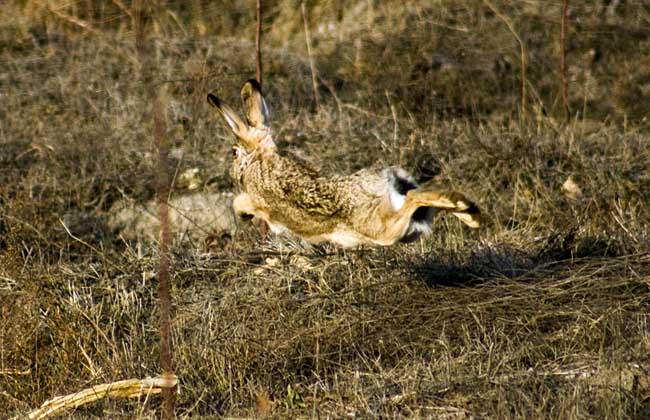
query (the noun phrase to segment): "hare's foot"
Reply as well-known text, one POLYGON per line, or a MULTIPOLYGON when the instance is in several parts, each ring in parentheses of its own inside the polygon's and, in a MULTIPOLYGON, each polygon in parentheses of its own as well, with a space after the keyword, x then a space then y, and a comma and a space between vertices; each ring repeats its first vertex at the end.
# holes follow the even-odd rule
POLYGON ((481 223, 481 213, 478 207, 461 193, 454 191, 441 191, 430 189, 416 189, 408 192, 407 197, 408 211, 414 213, 418 208, 427 207, 449 211, 466 224, 473 228, 478 228, 481 223))

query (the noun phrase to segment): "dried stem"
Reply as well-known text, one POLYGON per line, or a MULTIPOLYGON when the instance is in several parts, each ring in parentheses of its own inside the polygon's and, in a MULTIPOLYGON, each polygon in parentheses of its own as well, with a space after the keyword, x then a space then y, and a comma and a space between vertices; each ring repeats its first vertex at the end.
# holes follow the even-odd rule
POLYGON ((94 33, 98 32, 90 23, 80 19, 76 17, 65 14, 47 4, 47 10, 54 15, 63 20, 81 28, 87 31, 94 33))
POLYGON ((112 0, 113 4, 114 4, 123 12, 133 20, 134 17, 133 16, 132 12, 127 7, 121 0, 112 0))
POLYGON ((301 3, 301 8, 304 26, 306 44, 307 48, 310 67, 311 73, 312 82, 313 98, 317 109, 320 108, 320 104, 318 92, 317 87, 317 78, 315 66, 312 53, 310 38, 307 15, 304 2, 301 3))
POLYGON ((393 121, 393 146, 395 149, 400 151, 400 154, 398 162, 399 166, 403 165, 403 158, 404 148, 398 146, 398 125, 397 114, 396 109, 390 98, 390 95, 388 91, 389 90, 385 90, 385 96, 387 100, 391 113, 393 121))
MULTIPOLYGON (((161 368, 164 374, 173 374, 173 365, 171 343, 171 300, 169 282, 169 264, 171 245, 171 236, 168 201, 170 190, 170 177, 168 171, 168 145, 162 105, 156 84, 154 82, 154 73, 153 56, 146 38, 149 18, 142 8, 142 0, 136 0, 134 4, 134 17, 137 49, 142 68, 142 75, 148 100, 151 104, 151 113, 154 143, 158 151, 157 179, 158 183, 156 187, 159 210, 159 217, 161 229, 161 236, 159 248, 160 259, 157 274, 160 311, 161 368)), ((163 418, 168 419, 174 418, 174 389, 163 389, 163 418)))
POLYGON ((561 21, 560 42, 561 52, 560 59, 561 91, 566 122, 570 119, 570 111, 568 99, 568 84, 566 60, 566 36, 568 16, 568 0, 563 0, 563 4, 561 21))

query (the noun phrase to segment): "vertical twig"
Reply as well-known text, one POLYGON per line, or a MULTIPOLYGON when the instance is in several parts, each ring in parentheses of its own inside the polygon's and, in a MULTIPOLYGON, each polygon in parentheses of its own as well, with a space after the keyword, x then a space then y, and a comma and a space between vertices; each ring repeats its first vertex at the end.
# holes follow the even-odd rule
POLYGON ((560 60, 561 86, 561 91, 563 103, 565 118, 567 122, 570 118, 570 111, 568 99, 568 84, 566 60, 566 37, 568 14, 568 0, 563 0, 562 14, 561 19, 560 42, 561 51, 560 60))
POLYGON ((395 107, 392 102, 388 90, 385 90, 385 96, 389 105, 394 125, 393 128, 393 145, 394 149, 399 150, 399 156, 398 165, 402 166, 403 162, 403 156, 404 148, 398 146, 398 124, 397 115, 395 107))
POLYGON ((261 0, 257 0, 256 5, 256 15, 257 19, 256 32, 256 78, 261 87, 262 85, 262 69, 261 46, 261 36, 262 14, 262 9, 261 0))
POLYGON ((315 66, 312 54, 308 22, 305 5, 303 1, 301 4, 301 8, 304 26, 305 36, 311 73, 312 83, 313 96, 317 109, 320 108, 318 91, 317 88, 317 79, 315 66))
MULTIPOLYGON (((136 48, 141 65, 141 72, 147 98, 151 106, 152 132, 154 143, 158 152, 157 178, 158 182, 156 186, 161 228, 161 234, 159 250, 160 259, 157 273, 160 314, 160 336, 161 348, 160 361, 164 376, 173 376, 173 365, 171 343, 171 300, 169 282, 169 259, 171 236, 169 217, 168 199, 170 191, 170 179, 168 171, 168 148, 163 110, 157 86, 154 82, 154 66, 152 62, 153 56, 150 50, 151 46, 147 42, 148 23, 151 17, 143 10, 143 0, 136 0, 133 4, 136 48)), ((166 387, 162 392, 163 400, 163 419, 174 419, 175 389, 166 387)))
POLYGON ((526 69, 525 46, 521 38, 515 29, 509 18, 504 15, 494 6, 490 0, 483 0, 486 5, 503 21, 518 42, 520 48, 521 86, 521 102, 520 119, 525 119, 526 103, 526 69))
POLYGON ((93 11, 93 5, 92 0, 86 0, 85 5, 85 18, 87 21, 92 23, 94 14, 93 11))

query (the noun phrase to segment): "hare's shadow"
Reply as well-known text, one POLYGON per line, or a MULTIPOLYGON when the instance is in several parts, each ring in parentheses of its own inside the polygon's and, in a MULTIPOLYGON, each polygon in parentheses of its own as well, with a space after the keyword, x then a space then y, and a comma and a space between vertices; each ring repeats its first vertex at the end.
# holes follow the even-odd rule
POLYGON ((507 278, 511 279, 519 276, 535 267, 535 261, 528 253, 512 246, 503 245, 495 247, 485 247, 474 250, 467 254, 460 255, 456 253, 434 254, 427 255, 410 263, 407 270, 419 281, 430 287, 442 286, 447 287, 475 287, 499 279, 507 278))
POLYGON ((571 232, 558 239, 558 235, 552 235, 537 249, 526 249, 507 244, 500 244, 480 247, 462 255, 457 253, 431 254, 409 262, 407 269, 417 280, 431 287, 439 286, 448 287, 475 287, 485 284, 508 280, 531 282, 548 276, 550 272, 561 270, 581 259, 590 258, 615 257, 622 252, 619 245, 615 243, 609 238, 587 236, 577 240, 571 232))

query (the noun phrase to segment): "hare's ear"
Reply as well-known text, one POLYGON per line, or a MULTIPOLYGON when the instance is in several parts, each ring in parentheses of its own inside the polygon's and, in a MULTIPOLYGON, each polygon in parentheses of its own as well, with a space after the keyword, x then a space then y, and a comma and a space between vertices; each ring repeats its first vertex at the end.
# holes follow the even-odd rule
POLYGON ((207 95, 207 99, 208 103, 214 107, 220 114, 222 116, 233 132, 237 137, 241 138, 245 137, 248 130, 247 126, 235 112, 226 104, 220 101, 218 97, 211 93, 207 95))
POLYGON ((254 79, 249 79, 243 86, 241 90, 241 96, 246 114, 247 121, 250 126, 261 129, 269 127, 269 113, 268 108, 262 94, 260 84, 254 79))

